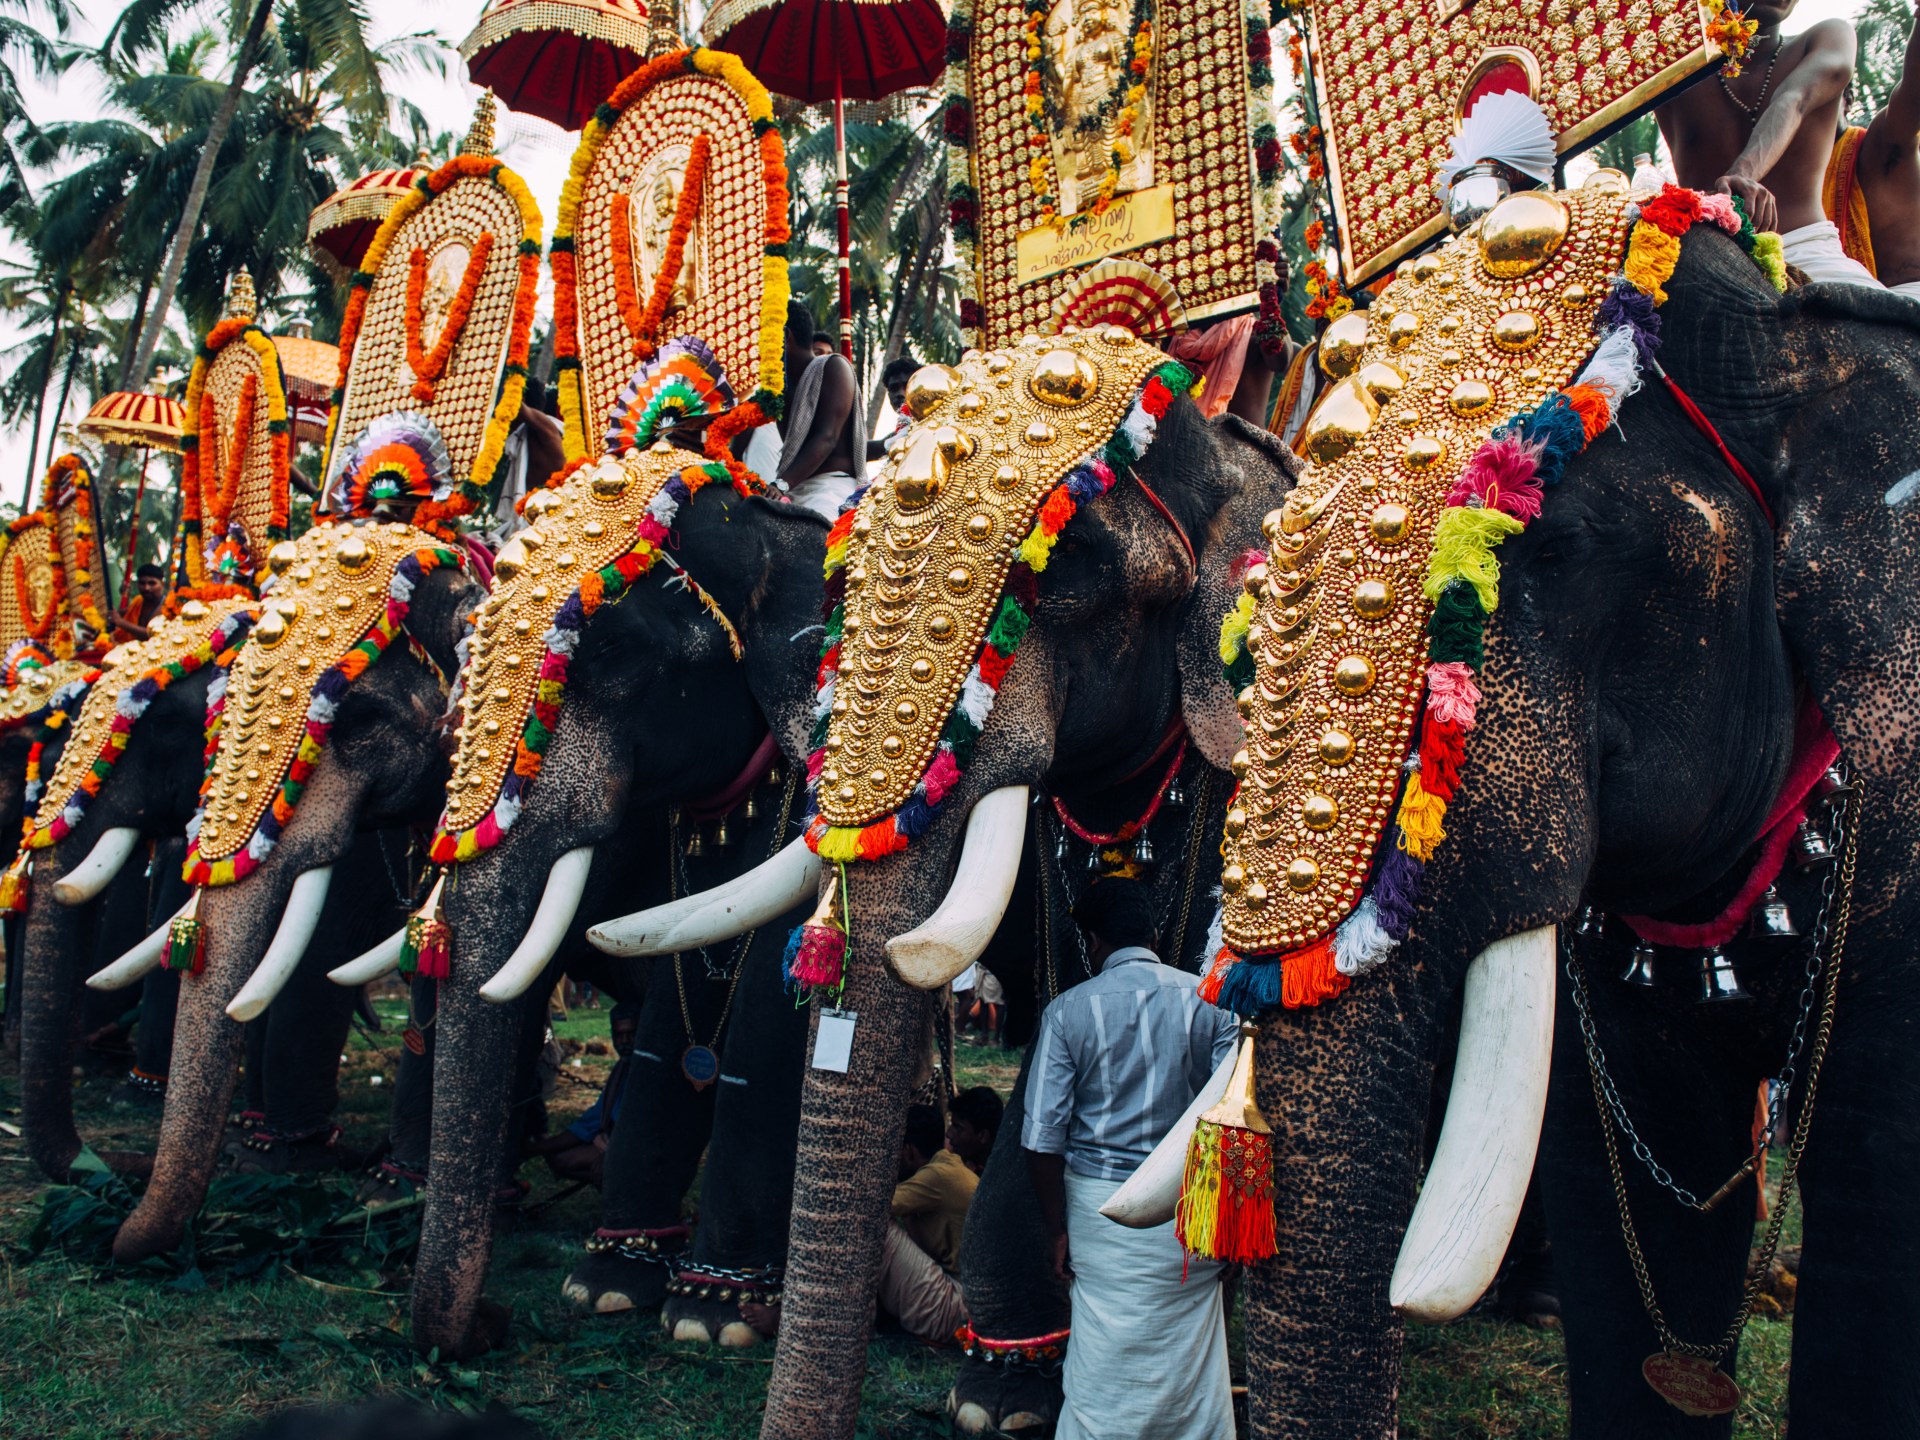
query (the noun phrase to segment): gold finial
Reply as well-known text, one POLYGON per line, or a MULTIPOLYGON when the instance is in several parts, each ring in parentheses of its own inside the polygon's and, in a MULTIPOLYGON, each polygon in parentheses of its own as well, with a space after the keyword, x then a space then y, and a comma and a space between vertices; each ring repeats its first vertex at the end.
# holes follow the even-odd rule
POLYGON ((242 268, 232 277, 225 313, 226 318, 253 319, 256 313, 256 297, 250 273, 242 268))
POLYGON ((682 35, 680 0, 653 0, 650 12, 650 28, 648 54, 650 59, 683 48, 687 43, 682 35))
POLYGON ((473 121, 462 147, 461 154, 491 156, 494 152, 497 101, 491 90, 483 90, 477 105, 473 121))
POLYGON ((436 169, 430 150, 423 144, 418 150, 413 162, 414 168, 430 171, 436 169))

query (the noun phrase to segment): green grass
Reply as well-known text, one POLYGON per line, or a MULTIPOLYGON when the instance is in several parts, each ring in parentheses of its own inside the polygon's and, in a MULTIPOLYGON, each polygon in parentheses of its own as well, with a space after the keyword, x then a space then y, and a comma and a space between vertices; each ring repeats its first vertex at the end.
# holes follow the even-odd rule
MULTIPOLYGON (((509 1225, 496 1247, 488 1293, 515 1308, 510 1346, 467 1366, 425 1362, 407 1344, 401 1214, 380 1227, 326 1223, 345 1212, 349 1181, 332 1182, 317 1201, 310 1186, 223 1190, 233 1208, 201 1228, 199 1258, 125 1273, 96 1262, 84 1246, 95 1200, 68 1190, 59 1213, 74 1223, 77 1249, 30 1251, 48 1196, 15 1137, 0 1137, 0 1436, 144 1440, 227 1436, 249 1421, 296 1401, 348 1402, 371 1394, 404 1394, 441 1408, 517 1410, 553 1435, 621 1435, 646 1440, 731 1440, 756 1433, 772 1352, 738 1353, 666 1342, 649 1319, 584 1317, 561 1299, 558 1284, 597 1212, 588 1192, 550 1203, 560 1190, 543 1167, 527 1166, 534 1212, 509 1225)), ((1408 1440, 1540 1440, 1565 1434, 1563 1355, 1559 1334, 1475 1320, 1410 1331, 1400 1411, 1408 1440)), ((955 1358, 896 1337, 878 1338, 869 1351, 860 1433, 867 1440, 942 1436, 955 1358)), ((368 1145, 381 1131, 390 1081, 405 1013, 398 1001, 381 1003, 387 1034, 353 1037, 343 1071, 343 1119, 350 1141, 368 1145)), ((1789 1322, 1756 1321, 1743 1348, 1741 1378, 1751 1394, 1734 1433, 1743 1440, 1782 1437, 1789 1322)), ((83 1131, 100 1148, 150 1148, 156 1117, 108 1102, 114 1075, 88 1076, 76 1094, 83 1131)), ((552 1108, 555 1125, 589 1104, 611 1057, 584 1053, 564 1068, 552 1108)), ((956 1059, 960 1082, 1011 1088, 1018 1057, 963 1044, 956 1059)), ((578 1046, 605 1038, 606 1010, 578 1010, 555 1029, 578 1046)), ((0 1110, 18 1122, 13 1078, 0 1079, 0 1110)))

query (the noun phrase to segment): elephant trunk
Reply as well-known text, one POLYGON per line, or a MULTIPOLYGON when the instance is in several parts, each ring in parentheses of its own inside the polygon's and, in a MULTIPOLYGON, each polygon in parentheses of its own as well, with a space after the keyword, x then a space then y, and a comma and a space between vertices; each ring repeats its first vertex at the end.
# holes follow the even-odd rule
POLYGON ((255 874, 245 886, 214 888, 202 893, 199 915, 205 929, 205 963, 201 974, 182 976, 168 1088, 151 1183, 115 1237, 113 1252, 120 1263, 134 1263, 176 1249, 205 1196, 218 1157, 241 1054, 243 1026, 227 1013, 278 926, 292 880, 281 867, 255 874))
POLYGON ((36 859, 36 895, 26 917, 21 971, 22 991, 21 1103, 23 1128, 31 1156, 42 1173, 63 1184, 82 1144, 74 1122, 72 1099, 72 1054, 76 1036, 84 913, 55 902, 46 889, 63 875, 58 849, 42 851, 36 859))
POLYGON ((825 1440, 854 1434, 888 1211, 876 1198, 889 1195, 896 1181, 908 1090, 936 997, 898 981, 880 961, 880 939, 908 931, 927 911, 912 907, 911 873, 945 873, 940 856, 918 853, 860 867, 850 884, 851 942, 842 1007, 858 1015, 847 1074, 808 1067, 805 1074, 782 1319, 775 1365, 761 1432, 762 1440, 825 1440))

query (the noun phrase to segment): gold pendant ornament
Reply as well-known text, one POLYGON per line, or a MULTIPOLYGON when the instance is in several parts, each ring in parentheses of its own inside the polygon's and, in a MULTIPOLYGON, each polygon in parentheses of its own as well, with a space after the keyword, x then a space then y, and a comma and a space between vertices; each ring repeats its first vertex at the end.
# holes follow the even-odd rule
POLYGON ((1710 1359, 1671 1351, 1660 1351, 1646 1357, 1642 1365, 1642 1374, 1648 1385, 1672 1406, 1688 1416, 1703 1417, 1729 1414, 1737 1408, 1742 1398, 1741 1388, 1710 1359))

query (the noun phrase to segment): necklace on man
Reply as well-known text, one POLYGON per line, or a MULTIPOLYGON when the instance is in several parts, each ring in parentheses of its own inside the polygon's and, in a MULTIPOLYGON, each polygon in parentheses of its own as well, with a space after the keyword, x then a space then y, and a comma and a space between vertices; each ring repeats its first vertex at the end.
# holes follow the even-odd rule
POLYGON ((1731 86, 1723 69, 1718 74, 1719 82, 1727 97, 1751 119, 1757 119, 1764 109, 1770 89, 1772 76, 1783 46, 1783 40, 1777 32, 1774 37, 1774 44, 1763 77, 1758 95, 1754 103, 1750 105, 1740 99, 1731 86))

